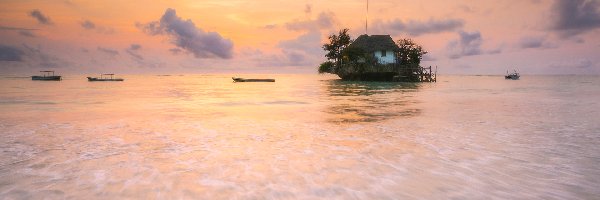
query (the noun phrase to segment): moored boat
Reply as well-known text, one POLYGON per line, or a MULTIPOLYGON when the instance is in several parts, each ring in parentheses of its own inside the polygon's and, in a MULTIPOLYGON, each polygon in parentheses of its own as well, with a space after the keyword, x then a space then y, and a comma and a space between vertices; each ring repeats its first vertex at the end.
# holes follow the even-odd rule
POLYGON ((516 80, 518 80, 520 77, 520 75, 516 70, 512 73, 508 73, 508 70, 506 76, 505 74, 505 79, 516 80))
POLYGON ((88 81, 124 81, 124 79, 122 78, 114 78, 114 74, 101 74, 101 76, 99 77, 87 77, 88 81))
POLYGON ((54 75, 54 71, 39 71, 43 74, 40 76, 31 76, 32 80, 52 81, 59 81, 61 80, 61 76, 58 76, 54 75))
POLYGON ((240 78, 232 77, 233 81, 236 82, 275 82, 275 79, 250 79, 240 78))

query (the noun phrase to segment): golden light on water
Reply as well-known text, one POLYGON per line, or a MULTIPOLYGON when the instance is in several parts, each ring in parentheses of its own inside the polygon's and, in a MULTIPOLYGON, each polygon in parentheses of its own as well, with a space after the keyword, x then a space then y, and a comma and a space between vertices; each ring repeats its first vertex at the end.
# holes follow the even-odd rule
POLYGON ((416 197, 441 198, 449 196, 514 198, 528 196, 543 196, 551 192, 560 197, 594 197, 594 179, 581 179, 573 172, 555 170, 558 165, 593 171, 595 165, 573 164, 572 160, 592 155, 597 149, 593 139, 572 138, 572 134, 583 134, 593 138, 594 118, 599 112, 582 112, 589 107, 571 107, 568 111, 561 109, 574 98, 588 105, 596 99, 567 89, 576 87, 581 91, 595 91, 594 80, 590 79, 583 84, 569 82, 569 77, 530 77, 521 81, 507 82, 501 77, 451 76, 434 83, 421 84, 342 82, 327 76, 309 75, 271 75, 278 81, 274 83, 233 83, 229 75, 184 75, 180 76, 124 76, 126 81, 118 83, 85 82, 84 77, 69 77, 59 82, 35 82, 25 79, 3 79, 1 126, 2 134, 0 195, 9 198, 58 198, 70 196, 80 198, 324 198, 355 198, 368 199, 416 197), (583 188, 575 191, 564 190, 565 182, 552 180, 569 180, 583 188), (561 88, 556 89, 552 82, 560 82, 561 88))

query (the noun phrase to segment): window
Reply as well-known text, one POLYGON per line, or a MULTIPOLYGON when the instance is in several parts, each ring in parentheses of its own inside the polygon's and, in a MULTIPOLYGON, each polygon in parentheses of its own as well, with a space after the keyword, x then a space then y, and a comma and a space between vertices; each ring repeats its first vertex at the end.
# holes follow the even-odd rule
POLYGON ((383 50, 381 52, 381 57, 386 57, 386 52, 387 51, 383 50))

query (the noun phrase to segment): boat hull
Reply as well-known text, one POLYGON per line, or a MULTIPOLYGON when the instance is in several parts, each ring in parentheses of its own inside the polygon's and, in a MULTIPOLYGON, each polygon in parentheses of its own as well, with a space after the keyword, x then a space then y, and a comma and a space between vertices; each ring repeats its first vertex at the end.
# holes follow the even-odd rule
POLYGON ((517 80, 521 77, 520 76, 516 75, 507 75, 506 74, 505 79, 513 80, 517 80))
POLYGON ((275 82, 275 79, 252 79, 236 78, 232 78, 234 82, 275 82))
POLYGON ((31 76, 32 80, 49 81, 59 81, 61 80, 61 76, 31 76))
POLYGON ((124 79, 120 78, 116 78, 110 79, 104 78, 88 77, 87 76, 88 81, 124 81, 124 79))

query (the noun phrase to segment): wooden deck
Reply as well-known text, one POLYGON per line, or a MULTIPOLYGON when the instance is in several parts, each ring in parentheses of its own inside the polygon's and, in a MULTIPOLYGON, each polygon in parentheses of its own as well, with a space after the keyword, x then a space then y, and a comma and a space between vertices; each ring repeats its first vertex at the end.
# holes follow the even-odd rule
POLYGON ((347 64, 342 67, 337 73, 342 79, 353 80, 376 81, 412 82, 437 82, 437 65, 434 70, 432 66, 427 67, 422 67, 418 65, 400 65, 396 64, 364 66, 347 64))

